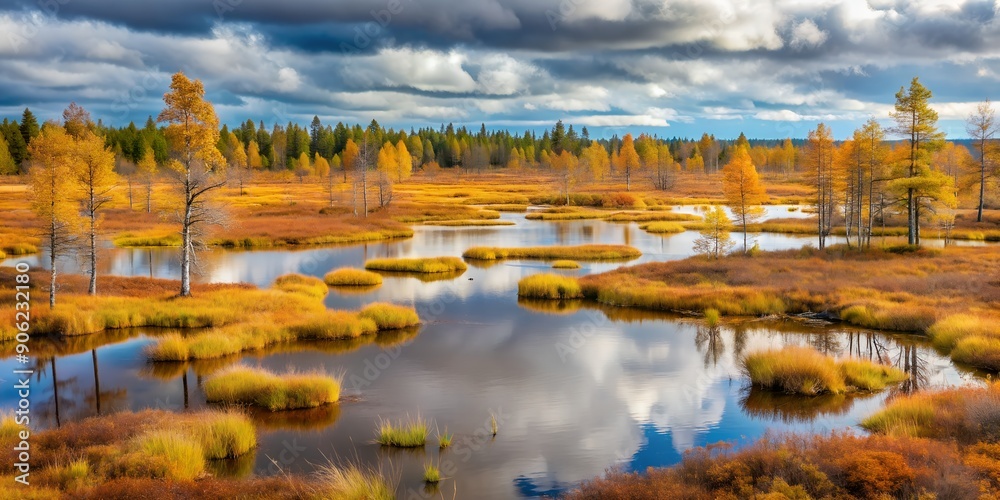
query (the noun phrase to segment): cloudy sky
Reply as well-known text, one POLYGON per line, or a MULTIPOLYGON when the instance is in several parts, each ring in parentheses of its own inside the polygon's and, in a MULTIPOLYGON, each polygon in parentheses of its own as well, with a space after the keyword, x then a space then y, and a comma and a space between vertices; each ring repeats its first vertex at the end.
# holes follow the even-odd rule
POLYGON ((314 114, 327 122, 366 122, 373 118, 392 126, 486 123, 489 128, 540 129, 559 119, 589 128, 596 137, 644 130, 664 136, 699 136, 704 130, 726 139, 744 131, 750 138, 802 137, 822 119, 842 138, 871 115, 886 121, 897 90, 916 75, 936 94, 933 102, 950 137, 965 137, 962 121, 978 100, 1000 97, 1000 33, 995 2, 975 0, 379 0, 172 0, 0 0, 0 116, 17 116, 28 105, 42 118, 54 118, 74 99, 104 121, 120 125, 159 112, 170 74, 179 70, 202 80, 223 121, 308 122, 314 114))

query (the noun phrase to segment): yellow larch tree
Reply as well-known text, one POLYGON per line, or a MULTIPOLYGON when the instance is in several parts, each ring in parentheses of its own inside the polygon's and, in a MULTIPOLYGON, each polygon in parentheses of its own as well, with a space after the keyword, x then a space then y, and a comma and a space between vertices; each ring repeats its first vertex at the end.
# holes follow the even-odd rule
POLYGON ((412 175, 413 165, 413 159, 408 150, 405 143, 401 138, 396 145, 396 176, 397 182, 402 182, 407 179, 412 175))
POLYGON ((220 135, 217 116, 211 103, 204 99, 205 89, 199 80, 190 80, 182 72, 173 75, 169 92, 164 95, 165 107, 158 117, 158 121, 167 123, 165 134, 175 156, 175 161, 168 163, 176 175, 181 202, 179 221, 181 225, 182 247, 180 296, 191 296, 190 269, 196 247, 201 237, 204 226, 221 223, 221 214, 208 203, 210 195, 213 191, 225 185, 226 179, 224 175, 225 161, 216 146, 220 135))
POLYGON ((49 305, 54 308, 56 301, 57 259, 68 252, 73 244, 80 225, 80 216, 77 203, 79 187, 73 176, 75 158, 73 152, 73 141, 62 126, 52 123, 46 123, 41 129, 40 134, 30 142, 28 149, 31 156, 30 181, 32 197, 32 209, 42 223, 43 241, 49 252, 50 281, 49 288, 49 305))
POLYGON ((90 268, 88 293, 95 296, 97 292, 97 281, 98 233, 101 212, 113 201, 113 192, 118 181, 118 175, 114 172, 115 155, 105 144, 104 139, 89 130, 84 130, 79 137, 73 141, 73 154, 77 159, 71 163, 73 177, 78 186, 76 190, 80 195, 79 199, 83 209, 83 213, 87 220, 86 234, 88 241, 86 252, 90 268))
POLYGON ((727 203, 734 215, 735 221, 743 230, 744 252, 748 251, 748 225, 759 219, 764 212, 761 206, 767 199, 767 194, 749 154, 748 148, 741 146, 736 151, 731 160, 723 168, 723 193, 727 203))
POLYGON ((626 191, 630 191, 632 176, 637 172, 641 165, 640 159, 635 147, 633 138, 631 134, 626 134, 623 139, 618 154, 618 162, 617 166, 620 175, 624 175, 626 182, 626 191))

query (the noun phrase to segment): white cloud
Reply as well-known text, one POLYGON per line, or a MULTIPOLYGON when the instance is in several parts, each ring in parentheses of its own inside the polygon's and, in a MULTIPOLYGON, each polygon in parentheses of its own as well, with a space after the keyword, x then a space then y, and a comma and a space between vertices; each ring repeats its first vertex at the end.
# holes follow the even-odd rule
POLYGON ((794 49, 799 50, 816 48, 822 45, 827 39, 828 33, 819 29, 813 20, 807 19, 796 25, 792 30, 792 37, 789 45, 794 49))
POLYGON ((467 59, 465 55, 456 50, 445 52, 441 52, 429 49, 391 48, 382 50, 371 56, 349 58, 345 61, 344 74, 347 79, 354 80, 355 85, 362 86, 382 85, 392 87, 410 87, 425 91, 460 92, 470 92, 476 89, 476 82, 463 66, 467 59))

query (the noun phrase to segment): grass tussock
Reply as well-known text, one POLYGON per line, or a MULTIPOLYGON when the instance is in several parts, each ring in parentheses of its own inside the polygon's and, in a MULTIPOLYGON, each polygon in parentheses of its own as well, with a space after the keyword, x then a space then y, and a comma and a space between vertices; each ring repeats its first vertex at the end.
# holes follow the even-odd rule
POLYGON ((583 296, 580 286, 575 278, 554 274, 536 274, 521 279, 518 283, 518 296, 527 298, 559 300, 579 298, 583 296))
POLYGON ((353 286, 372 287, 381 285, 383 282, 382 276, 373 272, 360 269, 348 268, 340 268, 326 274, 323 281, 329 286, 353 286))
POLYGON ((424 222, 424 225, 430 226, 453 227, 458 227, 475 226, 482 227, 505 226, 513 226, 517 224, 513 221, 501 220, 451 220, 447 221, 430 221, 424 222))
POLYGON ((425 482, 433 484, 440 482, 441 478, 440 472, 439 468, 432 464, 424 464, 424 473, 423 477, 425 482))
POLYGON ((297 274, 288 274, 280 277, 275 280, 272 288, 291 293, 300 293, 312 298, 321 299, 327 295, 328 291, 327 286, 324 281, 314 277, 297 274))
POLYGON ((578 269, 582 266, 578 262, 571 260, 557 260, 552 263, 552 269, 578 269))
POLYGON ((846 384, 833 359, 807 348, 787 348, 779 350, 764 351, 748 354, 743 361, 743 368, 753 385, 760 388, 788 393, 801 394, 810 396, 825 393, 839 394, 846 391, 846 384))
POLYGON ((838 361, 838 366, 847 385, 865 391, 880 391, 891 385, 907 380, 908 375, 903 371, 891 366, 875 363, 866 360, 848 359, 838 361))
POLYGON ((1000 384, 992 383, 985 387, 963 387, 921 392, 894 399, 885 407, 862 421, 861 426, 874 433, 897 436, 922 437, 954 441, 966 445, 979 442, 1000 443, 1000 384))
POLYGON ((323 374, 299 374, 291 373, 278 375, 265 370, 246 367, 236 367, 224 371, 204 381, 204 391, 209 402, 229 404, 248 404, 274 411, 312 408, 339 401, 340 391, 340 380, 323 374))
POLYGON ((495 260, 518 259, 595 261, 610 260, 631 260, 641 256, 641 252, 633 247, 625 245, 579 245, 581 246, 549 247, 516 247, 512 248, 500 247, 472 247, 463 253, 464 258, 477 260, 495 260))
POLYGON ((662 221, 658 221, 640 225, 640 229, 653 234, 674 234, 686 231, 686 228, 681 224, 676 222, 662 221))
POLYGON ((389 420, 380 420, 378 428, 376 432, 376 442, 384 446, 389 446, 407 448, 421 447, 425 445, 429 430, 427 423, 419 417, 405 421, 393 422, 389 420))
POLYGON ((467 265, 460 259, 456 257, 437 257, 435 258, 390 258, 374 259, 370 260, 365 263, 365 268, 369 270, 392 272, 425 273, 449 273, 463 271, 467 270, 467 265))
POLYGON ((898 369, 864 360, 852 359, 837 361, 812 349, 799 347, 786 347, 782 349, 764 351, 748 354, 743 361, 743 367, 753 386, 761 389, 774 390, 790 394, 813 396, 821 394, 840 394, 854 390, 877 391, 906 379, 907 375, 898 369))
POLYGON ((366 469, 356 465, 337 466, 331 464, 320 468, 317 474, 311 489, 316 498, 321 498, 351 500, 392 500, 396 499, 395 486, 382 473, 373 469, 366 469))
POLYGON ((364 320, 371 320, 379 330, 396 330, 411 327, 419 324, 420 320, 418 314, 411 308, 389 303, 373 303, 366 306, 358 313, 358 317, 364 320))
POLYGON ((205 466, 205 460, 204 451, 200 443, 193 437, 169 431, 153 431, 136 438, 130 447, 134 450, 127 456, 126 461, 130 468, 138 469, 152 477, 179 480, 193 480, 204 472, 205 466))
POLYGON ((125 248, 158 247, 180 247, 182 244, 182 236, 174 232, 159 230, 153 230, 153 231, 121 233, 113 237, 113 242, 115 246, 125 248))

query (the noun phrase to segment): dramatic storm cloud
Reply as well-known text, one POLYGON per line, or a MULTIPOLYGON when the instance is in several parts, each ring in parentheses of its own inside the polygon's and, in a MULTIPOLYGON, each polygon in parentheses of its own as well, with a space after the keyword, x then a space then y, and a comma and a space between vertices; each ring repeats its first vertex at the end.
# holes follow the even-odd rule
POLYGON ((559 120, 590 127, 594 135, 609 135, 627 130, 651 131, 666 136, 693 136, 705 131, 729 138, 744 130, 751 137, 801 137, 820 120, 830 123, 841 137, 870 116, 886 120, 896 91, 916 75, 932 90, 944 129, 953 137, 964 136, 963 119, 979 100, 989 97, 1000 77, 1000 37, 995 2, 972 0, 844 0, 751 2, 747 0, 355 0, 349 1, 185 0, 142 2, 123 0, 0 0, 0 116, 18 116, 25 105, 52 119, 73 99, 91 110, 94 116, 117 125, 158 113, 170 73, 180 70, 202 80, 224 121, 306 122, 317 114, 325 121, 366 122, 374 118, 388 125, 408 127, 448 123, 538 129, 559 120))

